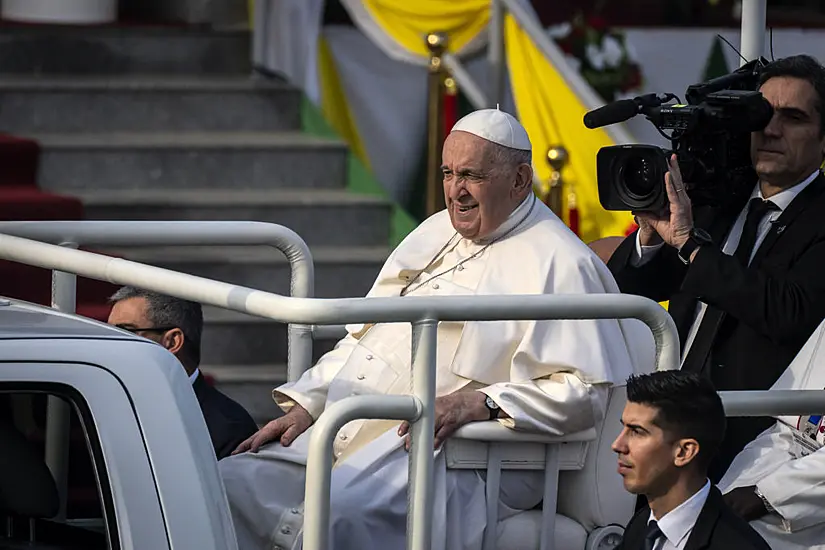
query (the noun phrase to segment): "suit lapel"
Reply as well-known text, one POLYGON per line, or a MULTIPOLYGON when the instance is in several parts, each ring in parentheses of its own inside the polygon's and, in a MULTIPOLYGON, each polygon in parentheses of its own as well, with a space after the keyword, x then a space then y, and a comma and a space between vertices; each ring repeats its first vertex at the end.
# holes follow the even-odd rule
POLYGON ((821 174, 795 197, 772 226, 766 237, 756 252, 753 259, 750 264, 751 268, 756 268, 767 254, 794 219, 808 207, 825 189, 825 177, 821 174))
POLYGON ((719 519, 723 501, 720 491, 716 487, 712 485, 706 501, 699 515, 687 542, 684 550, 705 550, 710 544, 712 535, 719 519))
POLYGON ((644 540, 644 536, 645 530, 650 513, 650 509, 645 505, 636 513, 629 523, 623 535, 623 540, 620 548, 623 550, 635 550, 642 547, 644 540))

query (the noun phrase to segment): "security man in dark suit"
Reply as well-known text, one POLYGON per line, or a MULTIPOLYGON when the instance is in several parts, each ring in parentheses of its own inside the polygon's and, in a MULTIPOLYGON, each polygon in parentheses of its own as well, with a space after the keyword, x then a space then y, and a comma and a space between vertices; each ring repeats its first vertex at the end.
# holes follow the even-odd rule
MULTIPOLYGON (((665 180, 670 209, 664 213, 635 212, 639 229, 623 241, 607 263, 623 292, 646 296, 658 302, 669 301, 669 310, 678 328, 683 351, 682 370, 707 375, 719 390, 769 390, 825 316, 825 178, 819 170, 825 157, 825 68, 810 56, 800 55, 779 59, 767 65, 760 77, 760 91, 775 111, 767 127, 751 136, 751 157, 758 179, 747 202, 731 208, 713 207, 693 208, 674 156, 665 180)), ((729 418, 728 434, 710 471, 711 480, 718 481, 743 447, 774 422, 772 418, 729 418)))
POLYGON ((641 508, 628 524, 619 550, 770 550, 769 546, 753 528, 726 505, 720 492, 707 478, 707 469, 724 436, 726 420, 722 402, 710 381, 698 374, 679 371, 660 371, 632 377, 627 382, 627 402, 621 417, 623 429, 611 447, 618 455, 618 470, 628 491, 645 496, 648 504, 641 508))
POLYGON ((108 319, 110 324, 152 340, 163 346, 176 356, 188 374, 207 426, 218 461, 229 455, 239 444, 257 431, 257 426, 246 410, 238 403, 208 384, 199 370, 200 358, 200 341, 203 328, 202 308, 200 304, 131 287, 122 287, 109 300, 114 303, 108 319))

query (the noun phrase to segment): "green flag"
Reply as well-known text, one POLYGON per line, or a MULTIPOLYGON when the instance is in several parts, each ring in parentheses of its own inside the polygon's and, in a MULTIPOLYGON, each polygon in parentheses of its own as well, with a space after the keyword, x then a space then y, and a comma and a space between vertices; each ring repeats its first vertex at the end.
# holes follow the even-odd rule
POLYGON ((702 80, 705 81, 722 76, 730 72, 724 53, 724 48, 728 47, 720 38, 719 36, 715 36, 710 52, 703 71, 702 80))

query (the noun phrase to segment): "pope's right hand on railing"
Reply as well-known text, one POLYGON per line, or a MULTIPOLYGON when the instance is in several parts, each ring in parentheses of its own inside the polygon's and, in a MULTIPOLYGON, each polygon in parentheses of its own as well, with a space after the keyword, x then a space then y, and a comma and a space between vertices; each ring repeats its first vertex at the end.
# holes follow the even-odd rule
POLYGON ((314 418, 300 405, 295 404, 286 415, 271 421, 258 431, 239 445, 232 453, 233 455, 248 451, 255 453, 262 446, 279 438, 282 445, 287 448, 295 439, 312 425, 314 418))

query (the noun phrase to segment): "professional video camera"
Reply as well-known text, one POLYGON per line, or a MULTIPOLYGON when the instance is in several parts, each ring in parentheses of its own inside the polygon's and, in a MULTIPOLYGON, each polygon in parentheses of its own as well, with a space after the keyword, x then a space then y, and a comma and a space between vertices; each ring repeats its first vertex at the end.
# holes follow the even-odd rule
POLYGON ((664 181, 670 155, 675 151, 688 195, 694 206, 709 205, 725 207, 743 199, 742 194, 749 194, 757 179, 750 159, 750 133, 764 128, 771 120, 773 109, 766 99, 757 91, 759 74, 768 60, 762 58, 750 62, 732 73, 701 83, 689 86, 686 92, 687 104, 664 104, 679 97, 672 94, 648 94, 632 99, 619 100, 587 113, 584 117, 585 127, 596 128, 624 121, 643 113, 672 144, 672 151, 649 145, 623 145, 604 147, 597 153, 597 180, 601 205, 607 210, 659 211, 668 205, 664 181), (664 130, 673 130, 669 136, 664 130))

